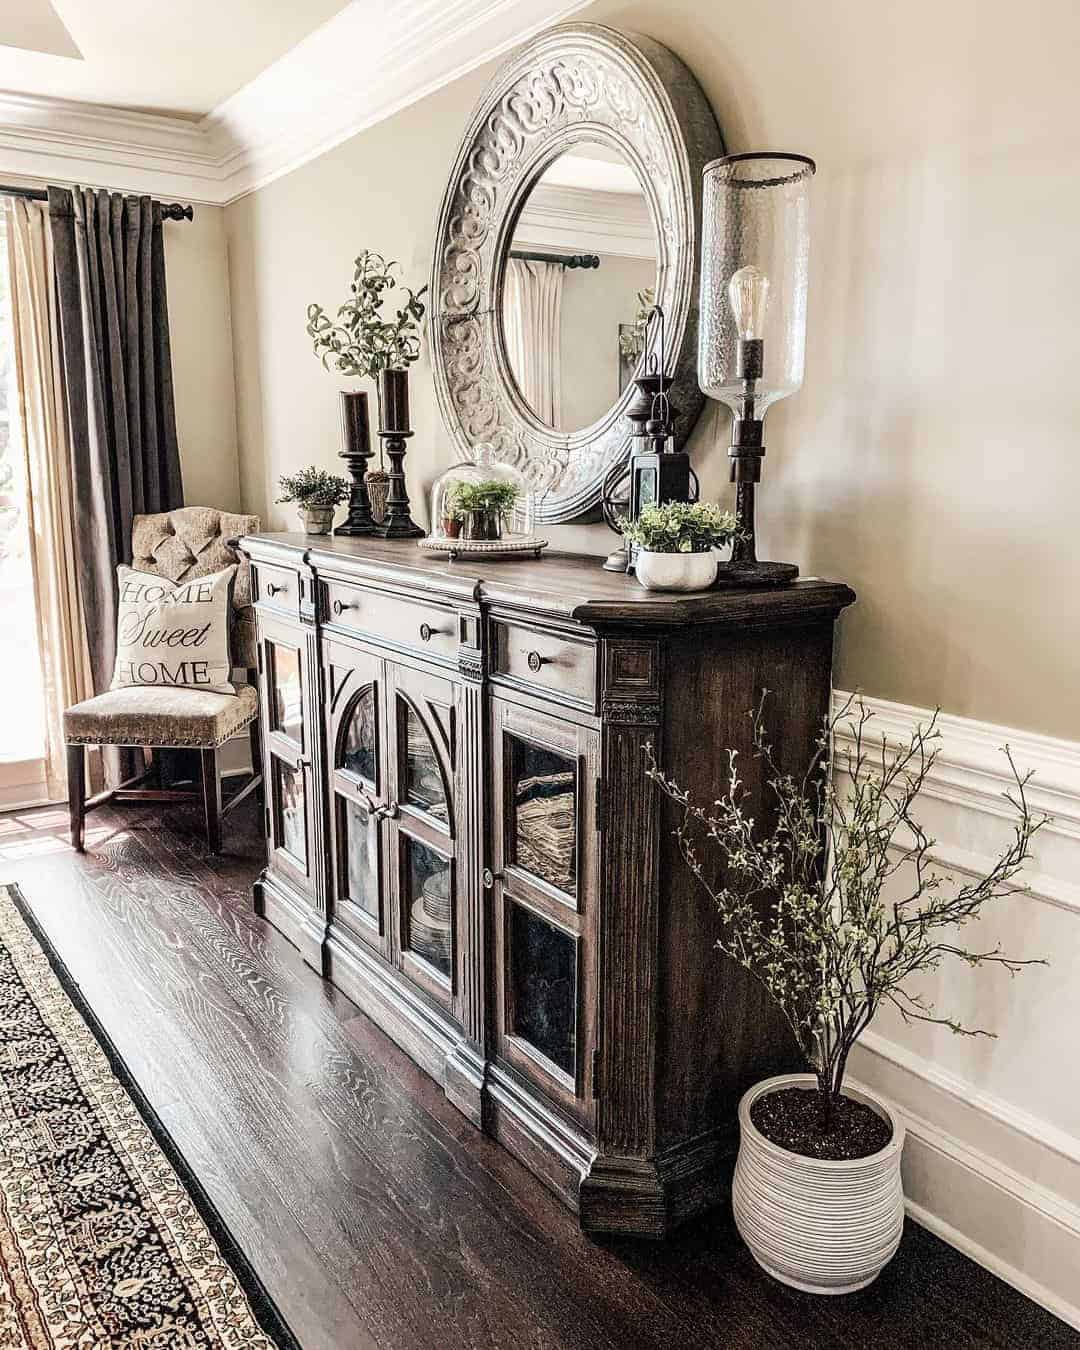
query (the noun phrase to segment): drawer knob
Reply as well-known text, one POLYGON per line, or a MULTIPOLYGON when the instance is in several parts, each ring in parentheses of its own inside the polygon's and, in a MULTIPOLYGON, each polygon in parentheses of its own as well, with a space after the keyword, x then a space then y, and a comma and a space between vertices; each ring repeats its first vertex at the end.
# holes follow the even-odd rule
POLYGON ((287 589, 284 585, 280 585, 268 582, 266 586, 266 592, 269 598, 277 594, 283 592, 287 589))
POLYGON ((425 622, 420 624, 419 634, 422 641, 429 642, 434 634, 439 631, 431 627, 428 623, 425 622))
POLYGON ((551 658, 542 656, 539 652, 534 650, 527 653, 527 663, 530 670, 535 673, 539 672, 542 666, 551 663, 551 658))
POLYGON ((332 609, 335 616, 339 616, 344 612, 351 609, 357 608, 356 602, 344 602, 336 598, 332 605, 332 609))

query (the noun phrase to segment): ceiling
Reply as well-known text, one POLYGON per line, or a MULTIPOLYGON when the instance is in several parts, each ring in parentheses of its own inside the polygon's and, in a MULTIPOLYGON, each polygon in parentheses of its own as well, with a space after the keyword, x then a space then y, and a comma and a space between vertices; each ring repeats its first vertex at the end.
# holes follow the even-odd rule
POLYGON ((206 114, 346 6, 347 0, 185 0, 181 3, 162 0, 4 0, 0 14, 0 90, 198 119, 206 114))

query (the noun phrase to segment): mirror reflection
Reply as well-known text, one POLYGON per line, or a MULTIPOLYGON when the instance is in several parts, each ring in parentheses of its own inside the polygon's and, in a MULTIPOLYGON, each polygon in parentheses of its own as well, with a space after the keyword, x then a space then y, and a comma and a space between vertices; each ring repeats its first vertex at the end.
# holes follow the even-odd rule
POLYGON ((634 170, 618 151, 598 143, 581 143, 556 158, 533 186, 517 219, 503 273, 502 324, 508 361, 521 395, 537 417, 552 429, 573 432, 589 426, 609 411, 635 372, 643 341, 642 316, 656 296, 658 251, 654 225, 642 186, 634 170))

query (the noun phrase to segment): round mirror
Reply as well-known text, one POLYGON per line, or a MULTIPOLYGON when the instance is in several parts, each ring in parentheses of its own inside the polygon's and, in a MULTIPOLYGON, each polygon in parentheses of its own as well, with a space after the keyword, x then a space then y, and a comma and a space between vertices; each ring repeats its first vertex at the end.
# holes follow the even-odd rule
POLYGON ((577 432, 607 415, 634 374, 642 351, 644 314, 656 298, 658 255, 656 234, 648 202, 634 168, 620 151, 599 142, 585 141, 572 146, 552 161, 527 194, 516 220, 504 263, 501 322, 507 362, 522 399, 540 422, 556 431, 577 432))
POLYGON ((703 166, 723 153, 722 139, 707 101, 691 73, 672 53, 649 38, 589 24, 568 24, 548 29, 524 45, 498 70, 480 100, 463 136, 444 194, 434 248, 429 333, 436 395, 458 459, 473 460, 481 446, 520 471, 534 493, 538 525, 578 519, 597 508, 608 475, 629 453, 630 433, 619 392, 632 377, 641 343, 635 319, 649 289, 665 313, 663 365, 671 376, 675 444, 684 443, 705 399, 696 379, 697 303, 701 262, 699 222, 703 166))

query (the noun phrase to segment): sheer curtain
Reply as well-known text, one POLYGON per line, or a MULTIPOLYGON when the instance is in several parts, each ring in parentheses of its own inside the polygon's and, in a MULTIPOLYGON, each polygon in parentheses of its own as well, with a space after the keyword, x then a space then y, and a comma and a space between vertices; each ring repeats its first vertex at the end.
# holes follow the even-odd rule
POLYGON ((563 267, 557 264, 508 258, 504 284, 504 329, 510 366, 522 395, 541 420, 551 428, 561 427, 561 344, 560 337, 563 267))
POLYGON ((3 204, 3 221, 7 230, 17 389, 27 474, 29 519, 38 629, 46 707, 46 780, 49 797, 57 801, 66 795, 66 763, 62 727, 63 709, 94 694, 87 638, 82 617, 74 526, 76 514, 59 354, 60 344, 51 240, 47 211, 38 202, 7 198, 3 204))

